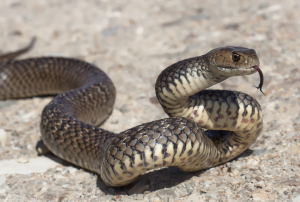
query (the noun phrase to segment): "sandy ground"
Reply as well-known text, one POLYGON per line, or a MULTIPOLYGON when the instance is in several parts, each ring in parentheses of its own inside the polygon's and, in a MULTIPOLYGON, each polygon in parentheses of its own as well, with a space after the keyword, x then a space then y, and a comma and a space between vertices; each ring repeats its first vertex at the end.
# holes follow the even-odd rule
POLYGON ((64 0, 0 0, 0 49, 2 53, 12 51, 27 45, 33 35, 38 38, 33 50, 21 57, 52 56, 76 57, 97 65, 111 77, 117 89, 117 99, 113 113, 102 127, 113 132, 119 132, 139 124, 167 116, 155 99, 154 84, 159 73, 167 66, 179 60, 203 54, 216 47, 231 45, 237 45, 253 48, 257 51, 265 77, 264 91, 265 96, 252 86, 259 84, 259 74, 243 77, 234 77, 214 86, 213 89, 231 89, 245 92, 256 98, 262 107, 264 115, 264 131, 250 149, 234 160, 223 165, 200 172, 186 173, 174 167, 163 169, 143 175, 131 185, 120 188, 107 187, 98 175, 74 166, 53 156, 42 157, 38 158, 35 147, 40 138, 39 125, 41 112, 44 106, 50 101, 52 97, 26 99, 0 102, 0 201, 170 201, 300 201, 300 52, 300 3, 296 0, 251 1, 227 0, 221 1, 213 0, 207 1, 185 0, 146 1, 130 0, 126 1, 104 0, 64 0))

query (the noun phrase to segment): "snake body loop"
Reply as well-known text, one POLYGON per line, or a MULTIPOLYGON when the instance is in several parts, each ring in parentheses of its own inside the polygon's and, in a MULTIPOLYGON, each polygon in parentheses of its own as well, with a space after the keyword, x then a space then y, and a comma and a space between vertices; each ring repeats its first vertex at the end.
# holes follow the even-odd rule
POLYGON ((212 167, 223 163, 235 157, 250 147, 259 135, 263 125, 261 107, 255 99, 245 93, 232 91, 218 90, 204 90, 207 88, 232 76, 248 75, 256 72, 254 66, 258 68, 259 60, 254 50, 240 47, 226 47, 213 50, 204 55, 175 63, 164 70, 158 77, 155 87, 157 97, 163 108, 170 118, 158 120, 140 125, 117 134, 105 130, 95 126, 101 124, 109 115, 112 111, 116 94, 114 85, 105 73, 93 65, 79 60, 53 57, 35 58, 16 61, 7 60, 0 63, 0 100, 44 95, 59 94, 43 109, 40 127, 43 142, 55 155, 75 164, 98 173, 108 186, 123 186, 132 182, 141 174, 151 169, 167 166, 177 166, 182 170, 192 172, 212 167), (204 132, 203 128, 209 129, 204 132))

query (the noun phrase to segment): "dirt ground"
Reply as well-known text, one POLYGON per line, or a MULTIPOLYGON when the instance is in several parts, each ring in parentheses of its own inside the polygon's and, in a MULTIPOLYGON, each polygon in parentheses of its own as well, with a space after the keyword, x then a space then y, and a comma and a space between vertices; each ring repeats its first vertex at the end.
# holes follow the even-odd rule
POLYGON ((168 202, 179 201, 300 201, 300 38, 300 2, 296 0, 279 1, 215 0, 206 1, 188 0, 141 1, 137 0, 118 1, 113 0, 0 0, 0 52, 4 53, 16 50, 27 45, 32 37, 37 36, 37 42, 32 50, 20 58, 43 56, 59 56, 79 58, 94 64, 106 72, 113 81, 117 89, 117 98, 113 113, 101 127, 114 132, 120 132, 142 123, 167 117, 155 98, 154 84, 159 73, 166 67, 180 60, 204 54, 214 48, 228 45, 241 46, 255 49, 259 57, 265 78, 263 89, 265 96, 253 86, 259 83, 259 74, 243 77, 234 77, 212 87, 214 89, 222 89, 242 91, 256 98, 261 105, 264 115, 264 124, 263 131, 255 143, 239 157, 230 162, 201 172, 189 173, 184 172, 175 167, 167 168, 141 175, 136 182, 125 187, 117 188, 107 187, 98 175, 70 164, 54 156, 38 157, 35 148, 40 138, 39 125, 42 108, 53 98, 49 97, 0 101, 0 201, 164 201, 168 202))

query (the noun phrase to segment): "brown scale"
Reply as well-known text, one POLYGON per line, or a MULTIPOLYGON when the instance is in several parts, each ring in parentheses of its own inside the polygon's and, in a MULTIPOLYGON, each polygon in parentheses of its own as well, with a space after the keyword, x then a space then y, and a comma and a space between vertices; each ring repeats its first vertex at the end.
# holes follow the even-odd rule
POLYGON ((40 127, 44 143, 55 155, 75 164, 98 173, 108 186, 123 186, 132 182, 141 174, 149 170, 166 166, 177 166, 181 169, 189 172, 196 171, 219 165, 235 157, 247 149, 256 139, 262 128, 262 111, 257 101, 248 95, 240 92, 228 91, 204 90, 206 88, 222 81, 232 76, 247 75, 259 72, 261 79, 260 90, 263 84, 263 75, 259 68, 259 61, 254 50, 240 47, 227 47, 215 49, 201 56, 188 59, 175 63, 164 70, 158 78, 155 86, 157 97, 166 113, 172 117, 146 123, 116 134, 94 126, 102 123, 112 111, 116 93, 114 85, 104 72, 90 64, 76 59, 52 57, 34 58, 16 61, 12 59, 30 49, 34 43, 34 39, 29 46, 19 51, 0 56, 0 100, 59 94, 43 109, 40 127), (204 132, 203 128, 210 129, 204 132))

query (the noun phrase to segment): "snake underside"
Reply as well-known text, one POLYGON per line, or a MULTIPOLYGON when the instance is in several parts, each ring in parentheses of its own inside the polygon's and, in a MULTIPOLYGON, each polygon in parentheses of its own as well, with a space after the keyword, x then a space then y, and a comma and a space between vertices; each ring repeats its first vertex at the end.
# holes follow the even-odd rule
POLYGON ((0 100, 46 95, 59 94, 43 109, 40 127, 43 143, 56 155, 75 164, 98 173, 108 186, 123 186, 132 182, 141 174, 154 168, 169 166, 177 166, 184 171, 192 172, 212 167, 223 163, 235 157, 247 149, 256 139, 260 133, 263 125, 261 108, 258 102, 252 97, 242 92, 219 90, 205 90, 205 89, 230 77, 253 74, 259 66, 259 60, 254 50, 240 47, 227 47, 215 49, 204 55, 178 62, 166 68, 158 77, 155 88, 157 97, 164 110, 171 117, 140 125, 117 134, 105 130, 95 126, 101 124, 112 112, 116 94, 115 88, 109 77, 102 71, 96 67, 83 61, 68 58, 50 57, 35 58, 22 60, 10 60, 30 48, 0 57, 0 88, 0 100), (208 129, 204 132, 203 128, 208 129))

